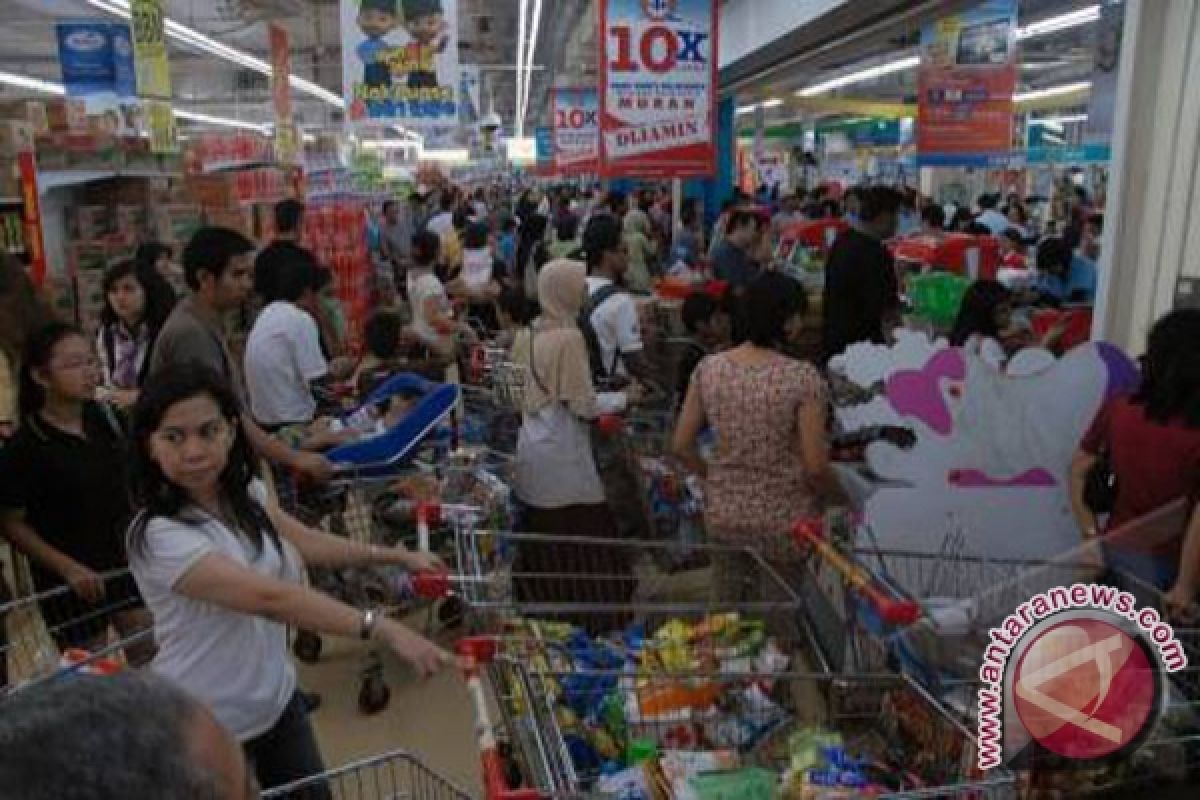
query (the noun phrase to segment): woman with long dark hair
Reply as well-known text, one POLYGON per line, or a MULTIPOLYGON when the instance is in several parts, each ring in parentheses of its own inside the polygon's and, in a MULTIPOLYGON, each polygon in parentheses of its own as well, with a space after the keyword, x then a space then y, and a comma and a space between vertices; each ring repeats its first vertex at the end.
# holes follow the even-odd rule
POLYGON ((162 277, 151 267, 142 266, 132 259, 112 264, 105 273, 102 285, 105 303, 96 340, 96 349, 100 360, 102 385, 117 406, 130 407, 136 400, 138 390, 148 373, 151 352, 158 333, 173 307, 173 293, 162 277))
MULTIPOLYGON (((16 435, 0 452, 0 528, 5 538, 30 559, 34 586, 41 594, 66 585, 75 597, 60 596, 41 605, 47 627, 60 647, 94 647, 102 643, 110 621, 124 637, 150 626, 127 572, 122 533, 131 515, 124 480, 125 433, 109 408, 92 400, 100 376, 95 355, 87 339, 76 328, 54 322, 29 337, 22 362, 20 395, 21 423, 16 435), (81 624, 87 611, 94 618, 81 624)), ((131 661, 145 659, 149 653, 130 654, 131 661)))
POLYGON ((544 242, 548 219, 542 214, 534 213, 522 219, 518 234, 515 275, 518 284, 524 286, 529 297, 536 297, 537 274, 545 258, 544 242))
MULTIPOLYGON (((1183 497, 1194 502, 1200 492, 1200 309, 1173 311, 1158 321, 1150 332, 1146 354, 1142 360, 1142 381, 1135 393, 1110 400, 1096 416, 1075 455, 1071 470, 1071 505, 1085 540, 1116 530, 1183 497), (1107 457, 1115 480, 1115 503, 1104 525, 1084 501, 1087 475, 1101 456, 1107 457)), ((1106 563, 1160 589, 1170 589, 1167 600, 1180 607, 1191 603, 1200 587, 1200 516, 1192 509, 1185 537, 1172 537, 1159 541, 1129 541, 1127 536, 1105 546, 1106 563)))
POLYGON ((192 366, 167 368, 147 383, 134 412, 131 489, 139 511, 128 532, 128 549, 132 571, 153 615, 160 648, 152 667, 204 702, 245 747, 264 789, 324 771, 323 765, 297 685, 295 670, 287 648, 286 626, 382 642, 424 676, 451 662, 447 652, 376 610, 355 609, 302 584, 304 566, 397 565, 414 571, 437 566, 436 558, 403 549, 355 543, 308 528, 267 500, 264 485, 255 479, 255 456, 241 428, 239 402, 224 380, 212 372, 192 366))

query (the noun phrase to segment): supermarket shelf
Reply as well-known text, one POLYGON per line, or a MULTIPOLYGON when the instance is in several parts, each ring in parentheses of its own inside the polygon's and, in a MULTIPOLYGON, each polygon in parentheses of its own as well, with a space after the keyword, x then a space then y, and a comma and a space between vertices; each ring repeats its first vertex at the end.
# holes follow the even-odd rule
POLYGON ((40 172, 38 176, 38 184, 40 193, 44 194, 56 189, 67 188, 97 181, 115 178, 142 178, 177 177, 181 173, 147 169, 139 169, 104 170, 55 170, 40 172))

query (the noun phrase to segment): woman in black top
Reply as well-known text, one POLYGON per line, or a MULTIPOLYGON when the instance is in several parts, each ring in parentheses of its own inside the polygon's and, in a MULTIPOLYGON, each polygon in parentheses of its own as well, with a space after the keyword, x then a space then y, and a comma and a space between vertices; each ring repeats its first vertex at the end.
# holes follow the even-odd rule
MULTIPOLYGON (((20 395, 21 426, 0 457, 0 533, 30 559, 34 586, 39 593, 53 592, 39 604, 48 629, 60 647, 96 647, 103 644, 110 621, 122 638, 150 629, 150 622, 128 572, 123 542, 130 511, 125 482, 125 440, 120 424, 110 408, 92 401, 99 379, 98 363, 89 342, 77 329, 56 322, 38 331, 28 341, 21 368, 20 395)), ((146 646, 127 650, 131 662, 139 663, 150 655, 146 646)))

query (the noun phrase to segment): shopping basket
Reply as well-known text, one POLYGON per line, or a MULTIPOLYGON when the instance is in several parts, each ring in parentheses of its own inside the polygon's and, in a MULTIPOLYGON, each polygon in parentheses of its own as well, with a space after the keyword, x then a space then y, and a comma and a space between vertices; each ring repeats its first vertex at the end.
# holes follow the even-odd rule
POLYGON ((716 759, 698 780, 740 780, 775 787, 828 779, 831 770, 843 770, 899 792, 940 788, 935 796, 978 796, 1012 781, 1003 771, 976 780, 971 735, 929 700, 919 685, 896 674, 830 675, 802 663, 799 599, 777 568, 751 548, 698 545, 712 569, 670 574, 661 571, 659 552, 677 547, 671 543, 486 531, 464 525, 458 535, 463 573, 440 578, 458 590, 486 633, 460 642, 477 715, 489 798, 590 796, 612 790, 621 780, 641 780, 636 765, 648 761, 674 772, 671 781, 689 781, 689 757, 716 759), (500 711, 493 724, 491 703, 500 711))
POLYGON ((133 579, 127 568, 102 574, 107 597, 96 604, 86 602, 66 586, 18 598, 0 606, 0 630, 5 634, 0 646, 0 700, 15 692, 55 678, 83 671, 106 674, 121 670, 128 663, 144 664, 153 655, 153 630, 150 615, 138 615, 141 603, 134 590, 133 579))
POLYGON ((267 791, 262 794, 263 800, 307 800, 314 797, 332 797, 338 800, 470 800, 469 794, 432 770, 419 758, 407 751, 397 750, 348 764, 325 773, 267 791))

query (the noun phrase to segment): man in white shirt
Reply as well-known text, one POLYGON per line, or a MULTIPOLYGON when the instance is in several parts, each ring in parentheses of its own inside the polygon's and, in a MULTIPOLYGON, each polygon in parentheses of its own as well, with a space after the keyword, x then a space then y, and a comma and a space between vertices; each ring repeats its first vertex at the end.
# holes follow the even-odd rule
POLYGON ((435 233, 441 238, 445 238, 453 229, 453 213, 455 206, 455 194, 450 190, 444 189, 440 195, 439 206, 439 212, 426 222, 426 230, 435 233))
POLYGON ((992 235, 1000 236, 1012 225, 1007 217, 997 210, 1000 195, 992 194, 983 194, 977 201, 981 211, 975 221, 988 228, 992 235))
POLYGON ((632 296, 621 288, 628 265, 628 254, 622 233, 622 224, 616 216, 601 215, 591 218, 582 240, 588 266, 587 291, 592 310, 589 318, 599 345, 604 377, 632 375, 643 382, 654 383, 653 376, 643 354, 643 342, 637 309, 632 296))
POLYGON ((330 367, 321 351, 318 327, 313 317, 301 305, 314 302, 316 266, 310 259, 294 262, 292 269, 276 277, 273 295, 264 298, 269 302, 257 318, 248 338, 244 358, 244 370, 252 414, 258 423, 269 430, 286 425, 309 422, 315 417, 317 405, 310 385, 330 374, 330 367))

